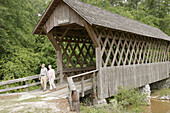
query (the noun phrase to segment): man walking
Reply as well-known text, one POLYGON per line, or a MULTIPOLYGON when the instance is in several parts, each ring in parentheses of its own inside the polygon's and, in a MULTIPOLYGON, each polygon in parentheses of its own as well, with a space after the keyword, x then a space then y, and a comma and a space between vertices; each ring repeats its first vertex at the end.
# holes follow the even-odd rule
POLYGON ((46 91, 46 87, 48 74, 47 67, 46 69, 45 64, 42 64, 40 73, 39 78, 40 81, 41 79, 41 84, 43 88, 43 91, 46 91))

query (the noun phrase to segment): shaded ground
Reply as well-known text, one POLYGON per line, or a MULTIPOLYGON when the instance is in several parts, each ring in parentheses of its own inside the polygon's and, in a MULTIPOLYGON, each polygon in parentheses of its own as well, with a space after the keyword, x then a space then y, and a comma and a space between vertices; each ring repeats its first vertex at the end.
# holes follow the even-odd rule
POLYGON ((47 91, 45 92, 39 91, 35 92, 29 93, 24 93, 20 95, 16 95, 0 96, 0 113, 66 113, 70 112, 68 101, 66 98, 66 95, 58 94, 58 92, 53 92, 47 91), (57 96, 58 95, 60 96, 57 96))

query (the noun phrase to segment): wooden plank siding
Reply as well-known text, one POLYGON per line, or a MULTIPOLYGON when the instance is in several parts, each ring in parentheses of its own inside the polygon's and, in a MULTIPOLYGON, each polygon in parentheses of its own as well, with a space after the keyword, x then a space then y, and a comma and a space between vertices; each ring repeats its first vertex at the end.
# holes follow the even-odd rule
POLYGON ((48 19, 45 25, 47 29, 47 33, 48 32, 54 28, 54 27, 59 26, 71 24, 75 23, 81 26, 83 26, 82 17, 79 16, 76 12, 63 2, 60 2, 55 9, 48 19))
POLYGON ((102 90, 103 94, 103 98, 107 98, 112 96, 118 93, 118 86, 126 87, 131 88, 135 88, 140 87, 147 84, 159 81, 168 77, 169 77, 169 62, 159 62, 161 63, 143 64, 129 65, 125 66, 115 67, 102 67, 100 70, 103 78, 102 81, 103 88, 102 90), (151 74, 152 73, 154 74, 151 74))

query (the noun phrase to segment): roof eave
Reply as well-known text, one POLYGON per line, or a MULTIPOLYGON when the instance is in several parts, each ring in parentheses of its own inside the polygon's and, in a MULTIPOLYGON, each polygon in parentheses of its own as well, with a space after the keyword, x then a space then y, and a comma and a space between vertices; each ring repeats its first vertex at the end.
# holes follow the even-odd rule
POLYGON ((36 31, 40 25, 45 16, 49 10, 52 5, 53 5, 56 0, 52 0, 50 4, 49 4, 47 8, 40 19, 36 26, 32 32, 32 34, 37 34, 36 31))

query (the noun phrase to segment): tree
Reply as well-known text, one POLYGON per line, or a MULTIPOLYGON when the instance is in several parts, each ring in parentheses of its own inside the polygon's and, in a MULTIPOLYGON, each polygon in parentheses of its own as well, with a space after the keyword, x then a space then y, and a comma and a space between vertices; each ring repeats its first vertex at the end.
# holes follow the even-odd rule
POLYGON ((44 0, 27 0, 23 2, 23 0, 7 0, 3 1, 1 0, 0 3, 0 34, 0 80, 5 80, 17 78, 27 76, 29 76, 39 72, 39 67, 41 63, 47 61, 42 54, 42 50, 44 46, 42 47, 43 43, 47 43, 50 49, 51 46, 50 43, 46 37, 43 42, 39 43, 41 38, 32 35, 32 31, 35 26, 35 25, 39 19, 38 14, 38 13, 42 13, 45 8, 47 5, 44 0), (42 49, 37 49, 39 47, 42 49), (38 46, 37 43, 38 43, 40 44, 38 46))

